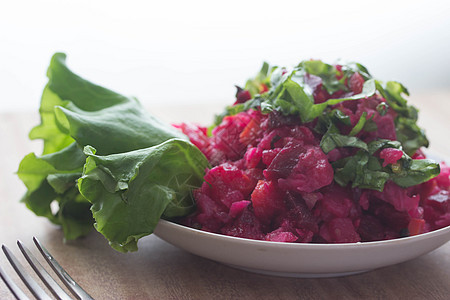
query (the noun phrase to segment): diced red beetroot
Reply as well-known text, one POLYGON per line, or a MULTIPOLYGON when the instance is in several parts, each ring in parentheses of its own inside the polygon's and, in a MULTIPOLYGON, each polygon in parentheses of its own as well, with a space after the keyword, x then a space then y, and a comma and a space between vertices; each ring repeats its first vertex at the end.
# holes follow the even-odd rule
POLYGON ((408 213, 409 212, 403 211, 399 211, 395 209, 392 205, 381 200, 375 198, 371 200, 371 204, 369 210, 370 213, 378 218, 386 228, 386 231, 390 230, 395 233, 395 237, 399 237, 400 231, 406 229, 411 218, 408 213))
POLYGON ((416 159, 424 159, 426 158, 423 152, 419 149, 418 149, 411 158, 416 159))
POLYGON ((450 188, 450 166, 448 166, 444 163, 446 162, 441 162, 440 165, 440 174, 436 177, 434 179, 439 187, 443 189, 449 190, 450 188))
POLYGON ((244 90, 238 87, 237 87, 238 89, 236 95, 236 100, 235 104, 244 103, 252 98, 250 92, 248 90, 244 90))
POLYGON ((301 141, 296 139, 292 137, 281 137, 272 142, 273 148, 283 148, 290 143, 301 145, 304 145, 304 141, 301 141))
POLYGON ((310 129, 304 126, 295 126, 289 130, 289 136, 299 141, 301 141, 305 144, 314 145, 318 145, 320 141, 321 140, 317 140, 310 129))
POLYGON ((332 239, 328 226, 328 224, 324 223, 320 228, 319 235, 325 242, 329 243, 333 242, 332 239))
POLYGON ((355 126, 364 112, 367 113, 367 119, 369 119, 376 124, 378 130, 367 132, 369 131, 362 130, 357 136, 365 142, 369 142, 378 139, 383 139, 396 140, 396 131, 394 121, 396 115, 389 110, 387 114, 383 116, 380 115, 377 110, 377 106, 384 100, 378 96, 372 96, 372 97, 365 99, 354 101, 346 101, 336 106, 343 112, 350 117, 352 126, 355 126))
POLYGON ((230 222, 221 229, 221 233, 232 236, 260 240, 264 239, 264 236, 262 226, 258 219, 255 216, 247 206, 243 211, 239 217, 232 222, 230 222))
POLYGON ((403 155, 403 151, 393 148, 386 148, 380 151, 379 157, 384 160, 383 165, 381 166, 385 167, 389 164, 394 164, 399 160, 401 159, 403 155))
POLYGON ((329 93, 322 87, 320 88, 315 90, 313 94, 314 99, 314 103, 317 104, 322 103, 329 99, 330 97, 329 93))
POLYGON ((305 202, 302 198, 292 194, 293 193, 288 193, 286 200, 286 205, 288 209, 286 213, 282 215, 282 219, 281 223, 283 228, 286 230, 293 231, 299 229, 314 232, 312 233, 317 233, 319 229, 318 226, 318 220, 319 220, 307 206, 305 202))
POLYGON ((244 209, 251 203, 251 201, 243 200, 240 201, 232 202, 229 213, 230 217, 234 218, 241 214, 244 209))
POLYGON ((322 79, 318 76, 313 75, 309 74, 306 74, 305 79, 305 84, 307 84, 311 89, 313 91, 314 103, 322 103, 329 99, 331 97, 330 96, 327 91, 323 88, 322 79))
POLYGON ((176 128, 180 129, 184 134, 188 136, 191 142, 197 147, 205 154, 208 147, 210 143, 209 138, 207 135, 207 128, 187 123, 182 123, 172 125, 176 128))
POLYGON ((240 191, 236 190, 230 190, 232 189, 228 190, 226 194, 222 195, 222 197, 220 197, 221 202, 227 207, 230 208, 233 203, 241 200, 245 197, 243 195, 240 191))
POLYGON ((354 94, 358 94, 362 92, 364 81, 363 77, 357 72, 350 77, 349 82, 349 87, 352 91, 354 94))
POLYGON ((336 218, 323 225, 320 230, 320 234, 327 242, 336 243, 353 243, 361 241, 359 234, 355 230, 355 229, 351 220, 347 218, 336 218))
POLYGON ((376 123, 377 127, 377 131, 372 132, 372 133, 376 133, 376 137, 380 139, 396 140, 397 138, 394 121, 394 119, 391 115, 387 114, 387 115, 374 118, 374 122, 376 123))
POLYGON ((255 113, 251 114, 251 119, 246 126, 242 131, 239 136, 239 142, 244 145, 250 145, 254 143, 258 138, 261 134, 260 120, 261 118, 260 114, 255 112, 255 113))
POLYGON ((446 190, 440 190, 438 193, 431 195, 426 199, 425 204, 434 208, 444 213, 449 212, 450 212, 450 192, 446 190))
POLYGON ((419 203, 420 197, 419 195, 408 196, 406 190, 400 187, 391 181, 389 181, 385 184, 383 192, 373 191, 372 194, 380 199, 389 203, 393 205, 397 211, 407 211, 412 210, 417 208, 419 203))
POLYGON ((420 206, 418 206, 417 209, 415 209, 408 211, 408 215, 412 218, 421 219, 423 219, 424 213, 424 208, 420 206))
POLYGON ((223 206, 217 203, 203 193, 200 192, 195 194, 196 198, 197 206, 197 213, 193 220, 193 223, 199 223, 202 229, 207 231, 216 232, 228 221, 228 216, 223 206))
POLYGON ((273 146, 273 141, 276 140, 280 139, 281 137, 279 136, 277 131, 274 130, 269 133, 265 134, 263 138, 261 140, 258 146, 261 150, 266 150, 271 149, 275 146, 273 146))
POLYGON ((369 206, 369 198, 370 192, 366 190, 364 191, 363 191, 360 197, 359 202, 360 205, 362 209, 367 210, 368 210, 369 206))
MULTIPOLYGON (((450 188, 447 188, 447 190, 440 190, 435 183, 435 189, 432 190, 432 194, 426 197, 424 203, 424 218, 429 225, 430 223, 430 229, 433 230, 441 228, 450 225, 450 188)), ((437 181, 436 178, 433 180, 437 181)))
MULTIPOLYGON (((331 183, 333 179, 334 173, 333 169, 326 156, 323 152, 320 147, 314 146, 309 146, 306 151, 299 155, 295 166, 289 175, 279 179, 278 182, 281 189, 302 192, 312 192, 331 183)), ((273 162, 267 170, 269 171, 273 164, 273 162)), ((278 159, 279 155, 274 160, 274 161, 278 159)))
POLYGON ((252 187, 255 187, 258 181, 264 179, 263 172, 263 170, 259 168, 251 168, 253 169, 248 169, 244 171, 244 174, 250 179, 252 183, 252 187))
POLYGON ((347 94, 346 92, 342 90, 337 90, 339 91, 336 91, 330 95, 330 98, 333 99, 341 98, 345 97, 346 93, 347 94))
POLYGON ((280 242, 294 242, 298 240, 298 237, 293 234, 294 233, 289 232, 285 232, 277 230, 267 234, 264 239, 267 241, 280 242))
POLYGON ((291 115, 285 115, 280 112, 276 111, 275 111, 271 113, 267 116, 268 117, 262 119, 261 123, 261 127, 265 130, 269 130, 277 128, 283 126, 287 126, 296 125, 301 123, 298 118, 298 117, 291 115))
POLYGON ((252 168, 256 168, 260 161, 261 161, 262 155, 262 151, 258 148, 254 147, 252 148, 248 148, 244 156, 245 161, 246 163, 246 167, 250 169, 252 168))
POLYGON ((361 218, 359 226, 357 231, 360 236, 362 241, 374 241, 383 240, 384 238, 384 227, 381 223, 380 220, 373 216, 369 215, 366 215, 361 218))
POLYGON ((241 170, 229 163, 225 163, 221 165, 213 168, 206 174, 204 178, 206 182, 210 183, 212 190, 212 196, 220 199, 227 193, 231 190, 235 190, 239 191, 243 194, 244 198, 250 194, 254 188, 254 184, 252 180, 241 170))
POLYGON ((438 219, 435 221, 436 229, 442 228, 450 225, 450 213, 447 213, 443 215, 440 215, 438 219))
POLYGON ((250 115, 244 113, 240 113, 235 116, 228 116, 223 119, 222 123, 213 130, 213 139, 215 151, 219 150, 223 152, 226 158, 234 161, 242 157, 246 149, 245 145, 241 143, 239 137, 241 133, 247 125, 251 120, 250 115))
POLYGON ((440 228, 436 225, 436 221, 438 221, 442 216, 442 212, 439 211, 430 206, 425 206, 424 209, 424 218, 429 225, 431 230, 434 230, 440 228))
POLYGON ((264 176, 269 180, 275 180, 279 178, 285 178, 290 174, 292 170, 297 164, 299 160, 299 156, 304 152, 304 147, 300 144, 290 143, 284 147, 277 155, 272 161, 268 168, 264 172, 264 176))
POLYGON ((310 210, 312 209, 319 200, 323 199, 323 194, 319 192, 314 192, 310 193, 303 193, 301 194, 303 199, 304 199, 307 206, 310 210))
POLYGON ((341 155, 341 154, 338 148, 336 148, 327 153, 327 157, 329 162, 333 162, 338 160, 342 158, 341 155))
POLYGON ((276 149, 264 150, 262 153, 262 162, 267 166, 269 166, 272 162, 273 160, 276 156, 281 150, 281 148, 274 148, 276 149))
POLYGON ((283 193, 277 187, 275 182, 271 181, 267 181, 261 180, 257 184, 251 196, 252 205, 253 207, 255 216, 262 222, 269 223, 272 218, 276 215, 280 213, 285 209, 283 199, 283 193))
POLYGON ((304 229, 300 229, 296 228, 296 234, 298 237, 298 238, 297 242, 304 243, 309 243, 313 240, 314 234, 312 231, 304 229))
POLYGON ((345 218, 349 216, 350 211, 353 206, 353 202, 349 199, 349 195, 345 189, 338 186, 333 186, 335 187, 328 192, 323 194, 323 199, 320 201, 322 212, 328 213, 323 216, 330 214, 332 215, 332 218, 345 218))

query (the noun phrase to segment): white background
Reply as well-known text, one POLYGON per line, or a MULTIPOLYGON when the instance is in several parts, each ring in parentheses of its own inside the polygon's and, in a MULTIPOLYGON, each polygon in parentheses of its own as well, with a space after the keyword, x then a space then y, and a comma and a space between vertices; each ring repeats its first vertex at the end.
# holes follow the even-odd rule
POLYGON ((304 59, 315 58, 333 62, 339 59, 358 61, 364 64, 374 76, 382 80, 398 80, 408 87, 411 93, 450 88, 450 6, 449 1, 267 1, 108 1, 81 0, 8 1, 0 0, 0 111, 36 110, 46 79, 45 74, 51 55, 58 50, 67 53, 69 67, 82 76, 124 94, 136 96, 148 107, 166 104, 174 105, 194 103, 232 103, 236 84, 244 84, 246 79, 258 71, 263 61, 278 65, 292 66, 304 59))

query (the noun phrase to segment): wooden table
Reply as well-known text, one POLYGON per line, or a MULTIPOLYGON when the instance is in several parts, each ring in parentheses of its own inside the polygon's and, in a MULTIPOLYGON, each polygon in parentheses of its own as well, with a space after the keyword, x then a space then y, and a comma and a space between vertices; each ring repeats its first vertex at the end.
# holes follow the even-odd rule
MULTIPOLYGON (((153 235, 140 240, 138 253, 121 254, 112 249, 101 235, 95 232, 79 240, 63 243, 62 231, 45 219, 34 216, 19 200, 26 189, 14 174, 22 157, 32 151, 40 153, 40 144, 27 140, 27 134, 31 127, 38 123, 38 113, 2 113, 0 117, 1 162, 0 175, 0 242, 7 245, 24 262, 15 244, 17 238, 32 247, 32 236, 37 236, 72 276, 96 299, 320 299, 328 298, 337 299, 371 298, 378 299, 450 299, 450 243, 415 260, 357 275, 339 278, 309 279, 284 278, 259 275, 238 270, 190 254, 178 249, 153 235)), ((450 90, 412 97, 411 102, 416 104, 421 110, 420 124, 425 127, 432 144, 431 150, 450 157, 449 131, 450 127, 450 90)), ((153 113, 169 121, 199 121, 207 125, 213 114, 220 112, 220 105, 206 107, 186 106, 153 108, 153 113)), ((9 274, 18 281, 17 277, 9 266, 4 255, 0 255, 0 263, 9 274)), ((13 299, 3 282, 0 282, 0 299, 13 299)))

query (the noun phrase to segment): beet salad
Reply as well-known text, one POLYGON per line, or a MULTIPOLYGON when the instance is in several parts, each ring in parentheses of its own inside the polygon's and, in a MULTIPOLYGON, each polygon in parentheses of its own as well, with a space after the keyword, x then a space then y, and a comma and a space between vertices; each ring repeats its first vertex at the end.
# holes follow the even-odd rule
POLYGON ((257 76, 247 81, 245 88, 237 87, 236 101, 216 118, 215 124, 209 128, 184 123, 177 126, 206 157, 210 164, 201 187, 195 190, 196 212, 179 220, 184 225, 207 231, 231 236, 268 241, 304 243, 351 243, 392 239, 420 234, 450 225, 450 168, 443 163, 439 164, 426 158, 422 148, 428 146, 428 141, 422 129, 416 124, 418 111, 403 97, 409 93, 401 83, 391 81, 386 83, 375 80, 362 64, 330 65, 318 60, 308 60, 291 69, 269 66, 265 63, 257 76))
POLYGON ((67 65, 65 53, 54 53, 47 72, 48 80, 41 97, 40 116, 41 122, 30 130, 29 138, 42 140, 42 154, 29 153, 19 163, 17 174, 27 188, 22 200, 28 209, 61 227, 66 240, 72 240, 85 235, 94 229, 102 234, 113 248, 121 252, 137 251, 139 239, 153 233, 161 218, 198 229, 230 236, 269 241, 301 243, 349 243, 392 239, 420 234, 450 225, 450 167, 426 158, 423 149, 429 144, 422 129, 417 124, 418 110, 407 103, 408 90, 397 81, 381 82, 372 77, 365 67, 357 63, 331 65, 318 60, 303 61, 293 68, 271 67, 265 63, 258 74, 237 89, 236 98, 208 128, 183 123, 174 127, 148 112, 135 97, 126 96, 91 82, 74 73, 67 65))

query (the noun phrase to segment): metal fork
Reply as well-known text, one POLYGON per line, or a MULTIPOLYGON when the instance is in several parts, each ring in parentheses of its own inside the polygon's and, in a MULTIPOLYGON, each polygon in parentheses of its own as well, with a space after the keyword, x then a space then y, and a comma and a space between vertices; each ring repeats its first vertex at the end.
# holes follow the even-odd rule
MULTIPOLYGON (((39 242, 37 238, 33 237, 34 244, 35 244, 39 251, 71 293, 78 299, 82 300, 89 299, 93 299, 90 295, 81 288, 58 263, 43 245, 39 242)), ((59 285, 43 267, 30 251, 25 247, 21 241, 17 241, 18 246, 24 256, 30 265, 53 295, 58 299, 68 300, 72 299, 59 285)), ((36 299, 52 299, 37 283, 27 272, 8 248, 4 245, 2 245, 2 249, 14 269, 36 299)), ((26 295, 11 279, 0 266, 0 276, 16 298, 20 300, 29 299, 26 295)))

